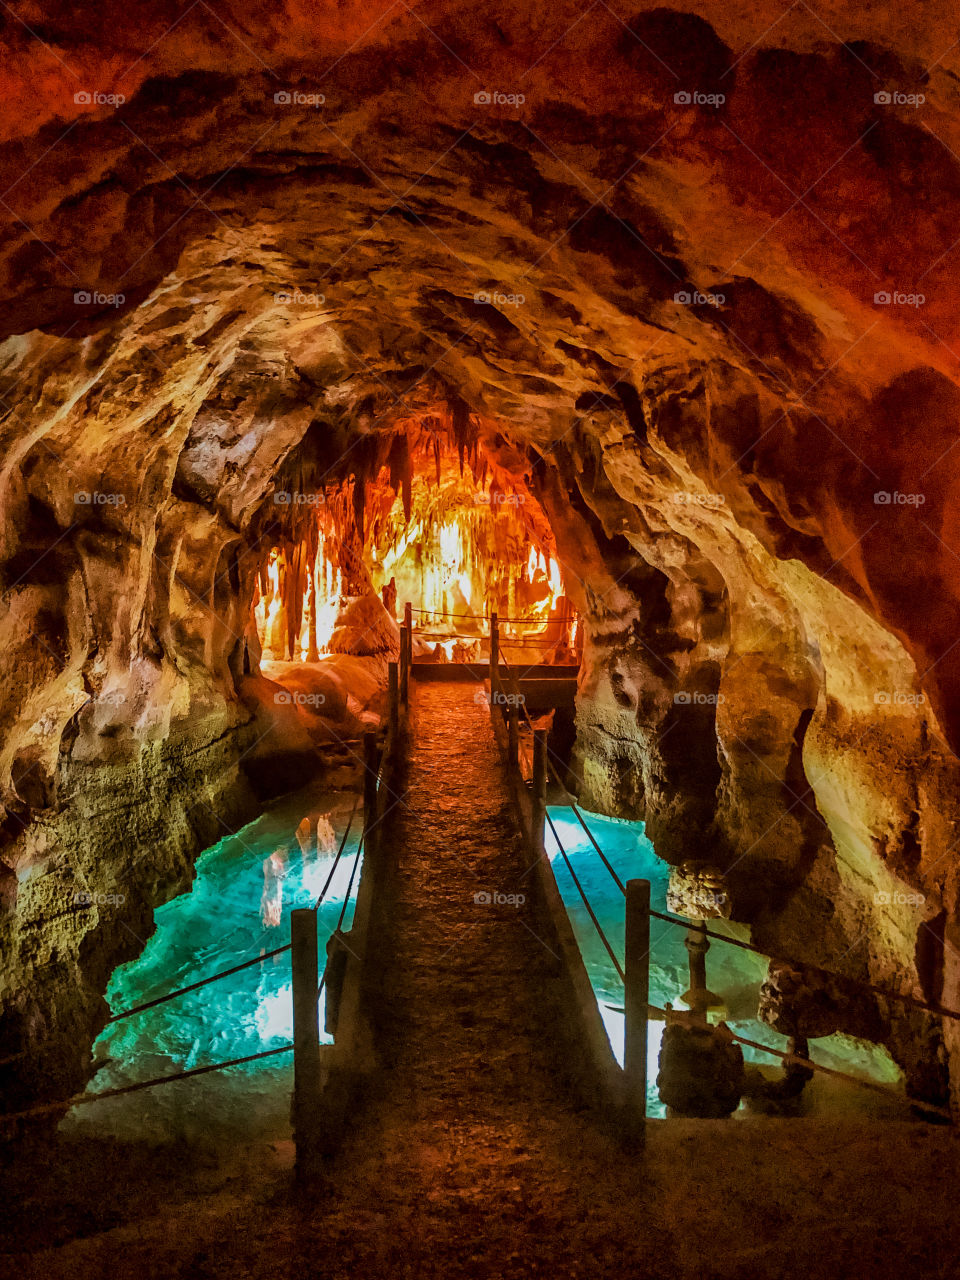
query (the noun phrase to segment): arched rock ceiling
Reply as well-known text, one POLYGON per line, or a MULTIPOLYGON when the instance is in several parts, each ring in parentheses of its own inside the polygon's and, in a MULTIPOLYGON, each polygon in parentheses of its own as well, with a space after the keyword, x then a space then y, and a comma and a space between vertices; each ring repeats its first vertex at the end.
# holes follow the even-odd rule
MULTIPOLYGON (((778 556, 798 559, 860 601, 908 646, 954 745, 960 736, 960 538, 956 529, 959 302, 955 274, 960 185, 954 10, 945 3, 860 9, 833 3, 698 5, 698 16, 653 6, 424 4, 243 6, 236 0, 194 3, 5 6, 0 206, 0 332, 46 334, 9 343, 3 385, 7 454, 18 466, 37 439, 91 467, 169 440, 184 448, 193 416, 227 419, 222 390, 275 374, 261 414, 265 475, 315 416, 361 406, 368 419, 401 414, 433 385, 457 389, 474 411, 550 456, 591 436, 607 449, 610 481, 638 507, 628 533, 641 548, 667 527, 697 539, 673 510, 669 526, 653 500, 664 479, 723 495, 724 515, 778 556), (74 399, 114 432, 77 440, 74 399), (120 308, 75 303, 77 291, 125 295, 120 308), (876 505, 875 491, 923 494, 923 505, 876 505), (925 295, 922 306, 875 304, 878 291, 925 295), (677 292, 723 294, 723 306, 678 304, 677 292), (477 292, 524 296, 522 304, 477 305, 477 292), (720 105, 684 105, 676 93, 724 95, 720 105), (323 295, 323 302, 278 303, 279 290, 323 295), (292 93, 325 96, 322 107, 276 101, 292 93), (892 92, 924 95, 923 105, 874 101, 892 92), (74 100, 77 94, 124 95, 122 105, 74 100), (523 103, 475 101, 481 92, 523 96, 523 103)), ((217 502, 239 520, 249 495, 238 473, 217 502)), ((223 470, 194 437, 193 485, 223 470)))

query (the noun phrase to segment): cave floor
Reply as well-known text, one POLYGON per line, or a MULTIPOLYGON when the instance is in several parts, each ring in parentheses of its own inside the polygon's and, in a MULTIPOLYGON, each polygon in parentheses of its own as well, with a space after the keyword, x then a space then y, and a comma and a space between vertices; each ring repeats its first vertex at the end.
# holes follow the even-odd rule
POLYGON ((289 1170, 224 1164, 188 1195, 171 1169, 167 1195, 145 1194, 140 1216, 90 1229, 85 1238, 14 1259, 18 1276, 205 1277, 319 1275, 367 1280, 382 1277, 704 1277, 769 1278, 957 1276, 960 1214, 954 1194, 960 1163, 954 1130, 918 1124, 757 1119, 742 1123, 673 1121, 652 1124, 646 1157, 627 1156, 566 1091, 553 1005, 544 997, 556 960, 540 940, 531 903, 475 902, 475 894, 524 895, 527 863, 512 817, 485 706, 474 701, 476 685, 415 685, 408 789, 393 815, 399 869, 387 936, 381 1083, 319 1188, 291 1195, 289 1170))

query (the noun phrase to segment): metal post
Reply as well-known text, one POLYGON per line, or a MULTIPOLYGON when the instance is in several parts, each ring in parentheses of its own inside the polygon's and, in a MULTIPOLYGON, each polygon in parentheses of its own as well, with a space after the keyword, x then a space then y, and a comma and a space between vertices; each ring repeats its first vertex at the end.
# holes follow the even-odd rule
POLYGON ((544 832, 546 813, 547 781, 547 747, 548 731, 544 729, 535 729, 533 735, 532 793, 533 807, 533 826, 532 837, 535 848, 541 852, 544 848, 544 832))
POLYGON ((293 1123, 296 1147, 296 1168, 299 1176, 304 1176, 311 1167, 318 1148, 319 1107, 321 1091, 319 1046, 317 913, 311 908, 299 908, 291 912, 291 949, 294 1061, 293 1123))
POLYGON ((391 739, 395 740, 399 725, 399 687, 398 664, 390 661, 388 669, 389 691, 389 724, 391 739))
POLYGON ((625 1017, 624 1072, 629 1121, 636 1122, 636 1135, 642 1145, 645 1134, 647 1070, 650 929, 650 881, 632 878, 626 884, 625 949, 625 1017))
POLYGON ((507 707, 508 725, 508 765, 511 770, 516 771, 519 765, 519 711, 516 703, 512 703, 507 707))
POLYGON ((377 782, 379 766, 379 755, 375 731, 366 731, 364 735, 364 815, 363 822, 365 855, 372 861, 376 853, 378 830, 377 824, 378 816, 378 799, 377 782))
POLYGON ((491 703, 496 704, 495 695, 498 689, 499 679, 499 640, 498 615, 495 611, 490 614, 490 675, 491 703))
POLYGON ((408 600, 404 607, 404 624, 403 637, 405 643, 401 650, 404 655, 404 662, 401 680, 401 696, 404 708, 409 706, 409 689, 410 669, 412 662, 412 605, 408 600))
POLYGON ((702 1023, 707 1024, 707 1009, 723 1006, 723 998, 708 990, 706 976, 706 954, 709 949, 710 944, 706 934, 706 924, 704 920, 692 921, 685 938, 685 946, 688 952, 688 962, 690 986, 681 998, 702 1023))

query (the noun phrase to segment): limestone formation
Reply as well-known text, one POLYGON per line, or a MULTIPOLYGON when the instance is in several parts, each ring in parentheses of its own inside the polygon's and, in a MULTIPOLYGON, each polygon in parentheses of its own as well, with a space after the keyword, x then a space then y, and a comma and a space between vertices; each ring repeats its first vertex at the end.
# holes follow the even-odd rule
MULTIPOLYGON (((396 656, 396 625, 379 603, 361 554, 396 499, 410 512, 415 474, 431 474, 423 442, 443 438, 488 498, 530 497, 521 517, 547 525, 583 645, 573 769, 584 805, 642 821, 660 856, 677 866, 707 850, 756 944, 808 964, 960 1008, 958 823, 960 719, 960 490, 957 247, 960 200, 958 57, 951 6, 732 6, 704 0, 695 13, 641 3, 620 21, 566 2, 536 7, 443 0, 376 13, 361 0, 247 7, 236 0, 171 12, 160 0, 97 5, 97 44, 87 39, 77 5, 12 3, 0 151, 0 723, 1 1079, 11 1105, 81 1086, 108 976, 150 930, 153 907, 189 885, 196 852, 252 812, 266 726, 300 759, 323 731, 312 711, 272 702, 268 663, 293 661, 320 533, 291 495, 337 503, 346 612, 334 649, 396 656), (127 896, 108 912, 73 903, 81 887, 127 896), (270 594, 266 660, 252 616, 270 594)), ((957 1025, 903 1011, 876 1026, 919 1094, 937 1101, 960 1080, 957 1025)), ((340 723, 358 732, 367 709, 343 695, 340 723)))

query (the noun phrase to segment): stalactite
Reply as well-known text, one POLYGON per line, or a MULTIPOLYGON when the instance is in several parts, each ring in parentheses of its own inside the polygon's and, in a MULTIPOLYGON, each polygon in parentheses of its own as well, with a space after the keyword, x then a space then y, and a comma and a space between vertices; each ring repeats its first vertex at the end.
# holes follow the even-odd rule
POLYGON ((317 643, 317 594, 314 570, 312 566, 308 576, 308 607, 309 611, 308 632, 308 646, 306 660, 310 662, 316 662, 320 659, 317 643))

